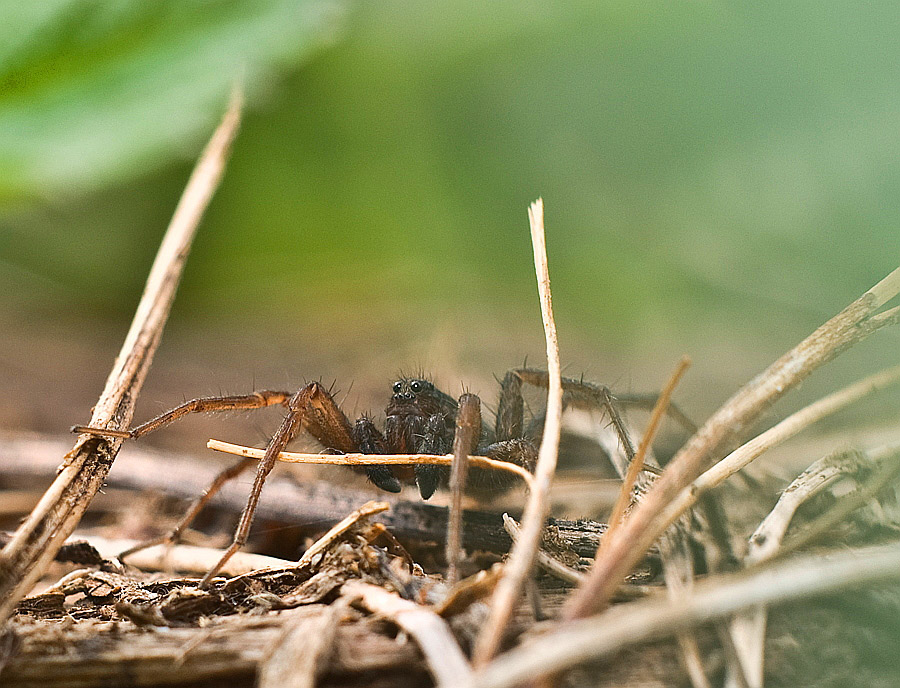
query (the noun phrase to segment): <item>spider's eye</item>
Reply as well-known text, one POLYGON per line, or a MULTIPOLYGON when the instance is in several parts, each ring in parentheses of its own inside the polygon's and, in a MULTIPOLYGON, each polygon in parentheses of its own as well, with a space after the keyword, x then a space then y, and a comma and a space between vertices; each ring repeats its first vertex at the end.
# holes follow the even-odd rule
POLYGON ((393 383, 392 389, 394 393, 400 393, 402 389, 402 385, 400 381, 393 383))
POLYGON ((413 381, 410 386, 411 390, 415 393, 418 393, 422 391, 425 385, 420 381, 413 381))

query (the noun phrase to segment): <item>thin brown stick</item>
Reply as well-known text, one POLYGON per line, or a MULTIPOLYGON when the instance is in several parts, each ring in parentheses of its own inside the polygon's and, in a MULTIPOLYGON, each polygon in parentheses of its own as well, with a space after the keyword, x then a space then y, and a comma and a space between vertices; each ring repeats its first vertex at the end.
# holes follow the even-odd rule
MULTIPOLYGON (((290 463, 354 466, 377 465, 403 465, 422 464, 452 466, 453 455, 409 454, 388 454, 384 455, 353 453, 333 455, 289 452, 281 452, 278 456, 279 461, 290 463)), ((525 469, 512 463, 481 456, 469 456, 468 466, 472 467, 508 471, 520 477, 532 490, 535 477, 525 469)), ((212 439, 207 442, 208 449, 259 460, 264 456, 265 450, 243 446, 212 439)))
POLYGON ((603 556, 596 560, 585 584, 574 594, 565 611, 565 618, 579 618, 605 607, 619 581, 623 579, 667 525, 658 517, 675 496, 714 461, 723 446, 759 417, 764 410, 817 369, 885 324, 893 322, 895 317, 875 316, 877 310, 900 291, 900 267, 899 267, 742 388, 713 415, 676 455, 622 528, 604 549, 603 556))
MULTIPOLYGON (((161 336, 193 238, 202 216, 221 178, 240 119, 241 94, 235 90, 225 116, 201 155, 176 209, 151 270, 145 290, 128 333, 91 418, 90 426, 124 430, 130 424, 136 399, 148 371, 161 336)), ((92 499, 102 485, 121 444, 121 439, 107 440, 82 435, 67 456, 63 468, 35 508, 0 554, 0 622, 5 620, 44 572, 63 542, 74 530, 92 499)))
POLYGON ((445 621, 433 611, 402 598, 380 587, 358 581, 352 581, 343 585, 342 594, 348 598, 357 598, 368 610, 390 619, 413 637, 421 648, 433 677, 439 688, 450 688, 471 680, 472 670, 445 621))
POLYGON ((546 344, 549 382, 545 425, 536 468, 533 488, 529 493, 522 521, 522 536, 513 546, 502 578, 493 594, 490 614, 477 639, 474 654, 475 666, 483 665, 495 655, 511 615, 515 603, 524 587, 525 580, 532 570, 534 559, 539 547, 541 533, 549 511, 549 492, 556 466, 561 426, 562 402, 562 383, 556 327, 553 314, 544 229, 542 200, 538 199, 529 207, 529 219, 546 344))
POLYGON ((638 643, 672 636, 676 632, 697 626, 759 604, 774 604, 816 596, 863 585, 900 578, 900 546, 892 544, 821 556, 807 556, 781 563, 766 565, 764 569, 716 577, 699 584, 691 595, 675 600, 650 599, 619 605, 591 618, 572 621, 549 633, 504 654, 476 673, 472 680, 458 682, 459 688, 512 688, 541 676, 561 671, 582 662, 610 657, 624 648, 638 643))
POLYGON ((655 437, 662 419, 668 408, 672 394, 679 381, 691 364, 690 358, 684 356, 680 361, 671 377, 661 392, 657 400, 635 456, 629 464, 622 484, 620 493, 611 513, 608 530, 601 542, 600 548, 619 527, 625 514, 626 510, 632 501, 632 493, 639 474, 643 468, 646 455, 655 437))
POLYGON ((459 564, 463 554, 462 543, 462 519, 463 513, 462 500, 468 473, 468 455, 477 445, 482 425, 479 399, 475 395, 465 394, 460 397, 453 446, 453 457, 449 485, 451 493, 451 502, 448 517, 448 529, 445 553, 448 565, 446 579, 448 584, 455 585, 459 579, 459 564))

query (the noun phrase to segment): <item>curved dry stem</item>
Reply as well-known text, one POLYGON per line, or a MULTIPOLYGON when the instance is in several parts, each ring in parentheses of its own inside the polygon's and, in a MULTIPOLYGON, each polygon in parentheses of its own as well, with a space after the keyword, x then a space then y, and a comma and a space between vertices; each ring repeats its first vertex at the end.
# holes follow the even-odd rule
MULTIPOLYGON (((203 152, 188 182, 158 251, 131 326, 91 418, 90 426, 117 429, 127 428, 131 421, 135 402, 150 366, 170 310, 194 235, 204 212, 223 174, 229 151, 240 121, 241 93, 235 90, 227 112, 203 152)), ((108 440, 82 435, 66 457, 66 462, 55 480, 0 554, 0 623, 9 617, 18 602, 41 576, 66 538, 72 533, 94 496, 101 487, 121 445, 122 439, 108 440)))
POLYGON ((492 658, 496 652, 515 605, 531 572, 539 546, 541 534, 549 511, 549 492, 556 466, 561 427, 562 401, 562 382, 556 326, 553 315, 544 230, 542 199, 538 199, 528 208, 534 257, 546 344, 548 369, 548 401, 543 435, 538 457, 533 488, 529 494, 522 521, 521 536, 514 544, 502 577, 493 595, 490 614, 477 639, 474 651, 474 662, 476 666, 484 664, 492 658))
MULTIPOLYGON (((854 473, 867 464, 878 465, 900 452, 900 445, 895 445, 868 452, 845 450, 821 458, 799 475, 783 492, 776 505, 750 537, 746 562, 751 565, 757 565, 781 554, 780 545, 791 521, 798 508, 805 502, 843 476, 854 473)), ((768 611, 762 606, 737 616, 730 622, 729 631, 744 675, 750 688, 757 688, 763 685, 764 643, 768 611)), ((898 466, 884 466, 872 476, 878 481, 879 487, 896 474, 898 466)), ((839 506, 844 508, 845 500, 852 501, 853 494, 839 499, 839 506)), ((727 685, 737 685, 736 678, 729 678, 727 685)), ((842 517, 848 514, 841 508, 842 517)))
POLYGON ((763 569, 712 578, 697 585, 692 594, 673 600, 650 599, 619 605, 595 617, 570 622, 551 632, 504 654, 476 673, 472 680, 458 682, 459 688, 512 688, 586 661, 603 659, 637 643, 663 638, 760 604, 774 604, 816 596, 867 584, 900 579, 900 545, 893 544, 842 552, 824 557, 820 555, 800 557, 790 561, 768 564, 763 569))
MULTIPOLYGON (((277 457, 279 461, 290 463, 352 466, 383 465, 408 465, 419 464, 451 466, 453 455, 409 454, 390 454, 386 455, 354 453, 346 454, 322 454, 287 452, 281 452, 277 457)), ((523 480, 529 488, 533 488, 534 476, 525 469, 515 464, 482 456, 469 456, 469 463, 471 467, 506 471, 514 474, 523 480)), ((207 443, 208 448, 216 451, 258 460, 264 456, 266 450, 229 443, 211 438, 207 443)))
POLYGON ((885 278, 748 383, 718 410, 672 459, 666 469, 615 536, 605 545, 601 556, 596 559, 587 580, 571 598, 564 612, 565 619, 582 617, 606 607, 617 585, 637 563, 646 550, 665 529, 670 521, 661 515, 681 491, 714 461, 721 448, 753 422, 774 402, 820 367, 879 328, 895 321, 895 317, 876 316, 876 311, 900 291, 900 267, 885 278))

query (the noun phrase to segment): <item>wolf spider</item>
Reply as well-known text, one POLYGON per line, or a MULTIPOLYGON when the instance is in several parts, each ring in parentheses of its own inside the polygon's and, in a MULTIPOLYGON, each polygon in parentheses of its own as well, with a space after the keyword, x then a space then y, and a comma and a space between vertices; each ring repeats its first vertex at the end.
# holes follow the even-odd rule
MULTIPOLYGON (((522 383, 547 388, 548 373, 523 367, 509 372, 503 377, 494 427, 481 421, 480 400, 475 394, 463 394, 458 401, 436 388, 432 382, 418 378, 402 378, 394 382, 382 432, 366 414, 352 423, 320 382, 310 382, 295 393, 265 390, 242 395, 193 399, 125 432, 82 426, 73 427, 74 432, 110 437, 139 438, 191 413, 284 406, 288 411, 266 448, 264 456, 258 463, 256 477, 230 546, 199 584, 205 588, 231 557, 246 543, 265 480, 288 443, 303 429, 328 450, 341 453, 388 454, 447 454, 454 450, 461 456, 478 455, 514 463, 533 472, 537 457, 537 422, 525 428, 522 383)), ((397 493, 405 482, 415 482, 423 499, 429 499, 448 472, 440 466, 418 464, 411 466, 370 465, 364 468, 370 481, 385 491, 397 493)), ((634 453, 608 388, 580 381, 563 379, 564 400, 569 406, 605 408, 620 439, 628 460, 634 453)), ((220 474, 170 534, 121 553, 122 557, 156 543, 175 541, 222 484, 251 467, 256 461, 246 458, 220 474)), ((510 478, 500 478, 485 469, 473 470, 469 488, 481 493, 510 486, 510 478)))

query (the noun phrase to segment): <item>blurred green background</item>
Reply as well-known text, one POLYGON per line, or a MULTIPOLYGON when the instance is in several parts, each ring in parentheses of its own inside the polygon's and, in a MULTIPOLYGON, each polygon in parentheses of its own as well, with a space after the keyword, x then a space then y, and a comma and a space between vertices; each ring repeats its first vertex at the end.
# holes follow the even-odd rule
MULTIPOLYGON (((164 2, 63 0, 5 1, 0 9, 0 424, 56 432, 87 418, 127 328, 155 250, 196 157, 219 117, 232 82, 244 80, 249 106, 228 172, 201 228, 166 336, 141 402, 139 419, 190 396, 264 386, 292 388, 311 378, 337 379, 351 410, 377 409, 395 372, 423 367, 453 394, 463 383, 492 401, 495 375, 525 359, 542 362, 543 345, 526 216, 529 201, 544 197, 554 298, 566 370, 625 389, 657 389, 683 352, 696 362, 678 395, 698 420, 779 354, 895 267, 900 255, 900 7, 894 2, 478 2, 254 0, 184 0, 164 2)), ((896 360, 897 332, 884 332, 810 382, 795 404, 896 360)), ((896 397, 885 411, 896 422, 896 397)))

